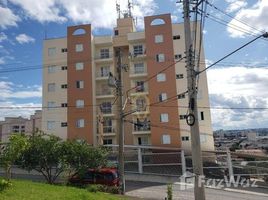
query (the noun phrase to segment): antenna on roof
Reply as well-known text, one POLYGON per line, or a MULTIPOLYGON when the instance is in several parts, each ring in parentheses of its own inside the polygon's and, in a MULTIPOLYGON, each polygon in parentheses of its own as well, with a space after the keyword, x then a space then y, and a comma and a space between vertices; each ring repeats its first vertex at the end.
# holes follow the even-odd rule
POLYGON ((118 1, 116 1, 116 10, 118 15, 118 19, 122 18, 121 17, 121 13, 120 4, 119 5, 118 1))
POLYGON ((128 0, 128 16, 131 17, 132 17, 132 13, 133 3, 132 4, 131 0, 128 0))
POLYGON ((44 34, 44 38, 46 41, 47 37, 47 30, 45 28, 44 34))

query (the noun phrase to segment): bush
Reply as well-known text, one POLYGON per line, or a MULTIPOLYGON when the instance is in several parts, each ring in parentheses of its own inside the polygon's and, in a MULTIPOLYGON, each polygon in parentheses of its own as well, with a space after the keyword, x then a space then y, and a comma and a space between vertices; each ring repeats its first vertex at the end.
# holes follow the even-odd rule
POLYGON ((103 192, 115 194, 119 194, 119 187, 115 186, 97 185, 99 184, 92 184, 90 185, 89 185, 86 187, 87 191, 96 193, 97 192, 103 192))
POLYGON ((119 194, 119 187, 117 186, 106 186, 106 191, 104 192, 115 194, 119 194))
POLYGON ((3 179, 0 179, 0 192, 1 192, 6 189, 12 186, 11 182, 7 180, 3 179))
POLYGON ((93 185, 88 185, 87 187, 87 191, 96 193, 97 192, 105 192, 105 190, 106 190, 104 185, 99 185, 91 184, 93 185))

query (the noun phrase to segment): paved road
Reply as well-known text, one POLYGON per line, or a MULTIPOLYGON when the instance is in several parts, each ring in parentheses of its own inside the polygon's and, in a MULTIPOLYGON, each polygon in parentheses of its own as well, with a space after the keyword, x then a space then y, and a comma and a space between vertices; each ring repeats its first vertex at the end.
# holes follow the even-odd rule
MULTIPOLYGON (((268 189, 254 188, 243 188, 237 189, 225 188, 225 190, 214 189, 206 188, 206 199, 209 200, 268 200, 268 189)), ((166 196, 167 187, 165 184, 161 184, 145 182, 140 182, 126 181, 126 194, 130 196, 138 197, 143 199, 158 200, 164 200, 166 196)), ((173 200, 194 200, 193 191, 192 187, 191 189, 181 190, 181 185, 175 184, 173 187, 173 200)))

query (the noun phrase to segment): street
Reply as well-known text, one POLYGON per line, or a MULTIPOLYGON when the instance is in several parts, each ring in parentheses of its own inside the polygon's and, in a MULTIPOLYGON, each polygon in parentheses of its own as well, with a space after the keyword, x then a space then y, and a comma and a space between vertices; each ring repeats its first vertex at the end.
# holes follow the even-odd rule
MULTIPOLYGON (((263 188, 242 188, 240 189, 226 188, 222 190, 206 188, 206 199, 209 200, 247 200, 268 200, 268 189, 263 188)), ((126 195, 133 196, 145 199, 157 200, 161 200, 165 199, 167 190, 167 185, 158 183, 141 182, 127 181, 126 184, 126 195)), ((194 200, 193 189, 180 190, 181 186, 178 184, 173 184, 173 200, 194 200)))

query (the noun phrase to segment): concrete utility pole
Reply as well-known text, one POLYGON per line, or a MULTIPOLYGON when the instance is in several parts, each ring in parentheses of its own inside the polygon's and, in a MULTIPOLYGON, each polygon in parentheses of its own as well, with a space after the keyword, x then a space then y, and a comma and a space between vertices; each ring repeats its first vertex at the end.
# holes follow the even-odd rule
POLYGON ((187 124, 190 125, 191 135, 192 158, 193 170, 195 177, 194 192, 195 200, 205 200, 205 196, 204 185, 202 181, 200 181, 202 176, 203 176, 202 155, 200 143, 200 137, 198 117, 197 103, 196 78, 197 73, 194 68, 194 62, 192 46, 193 46, 191 37, 190 16, 190 5, 189 0, 183 0, 184 20, 185 43, 186 59, 187 77, 189 105, 189 113, 187 116, 187 124))
POLYGON ((118 75, 117 86, 117 91, 119 107, 119 118, 118 122, 119 128, 119 141, 118 139, 119 147, 119 168, 120 188, 120 192, 121 194, 125 194, 125 183, 124 164, 124 135, 123 128, 124 124, 123 122, 124 118, 123 107, 123 101, 122 82, 122 60, 121 56, 122 52, 120 48, 116 51, 117 55, 117 71, 118 75))

